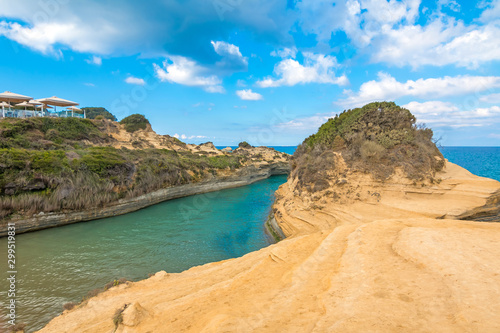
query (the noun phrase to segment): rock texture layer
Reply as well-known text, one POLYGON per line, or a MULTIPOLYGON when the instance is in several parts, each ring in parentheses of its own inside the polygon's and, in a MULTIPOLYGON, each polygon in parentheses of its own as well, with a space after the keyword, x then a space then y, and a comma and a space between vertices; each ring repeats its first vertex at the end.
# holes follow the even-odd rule
POLYGON ((475 176, 455 165, 447 163, 445 170, 439 174, 441 183, 433 185, 414 185, 397 180, 381 183, 362 177, 350 177, 350 186, 357 189, 357 199, 343 200, 335 195, 313 198, 297 194, 292 180, 280 187, 274 207, 275 222, 287 237, 281 242, 239 258, 196 267, 179 274, 158 273, 149 279, 115 287, 52 320, 41 332, 113 332, 168 332, 500 332, 500 224, 459 220, 465 217, 478 217, 498 221, 499 182, 475 176), (123 308, 122 321, 115 327, 113 320, 116 311, 123 308))

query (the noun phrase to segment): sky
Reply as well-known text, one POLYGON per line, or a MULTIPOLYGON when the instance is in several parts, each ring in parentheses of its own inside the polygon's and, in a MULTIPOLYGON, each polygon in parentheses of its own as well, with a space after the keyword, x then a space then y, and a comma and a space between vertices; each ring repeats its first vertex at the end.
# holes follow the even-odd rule
POLYGON ((296 145, 315 132, 322 123, 344 110, 362 106, 372 101, 393 101, 411 111, 419 122, 434 130, 435 137, 442 146, 500 146, 500 0, 463 1, 457 0, 428 1, 424 0, 357 0, 337 1, 315 0, 151 0, 147 1, 119 0, 0 0, 0 89, 39 98, 56 96, 78 102, 81 107, 104 107, 121 119, 136 112, 145 115, 157 133, 175 136, 188 143, 212 142, 216 145, 235 145, 244 140, 254 145, 296 145))

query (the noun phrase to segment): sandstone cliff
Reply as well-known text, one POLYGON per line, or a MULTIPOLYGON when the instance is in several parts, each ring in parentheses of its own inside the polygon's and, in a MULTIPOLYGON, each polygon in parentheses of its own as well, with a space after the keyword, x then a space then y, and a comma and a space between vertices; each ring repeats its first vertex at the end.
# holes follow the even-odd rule
MULTIPOLYGON (((457 220, 463 214, 486 206, 499 195, 500 182, 475 176, 455 165, 446 162, 446 167, 439 175, 443 180, 439 185, 416 188, 412 184, 365 182, 362 189, 378 194, 362 200, 340 203, 324 197, 324 207, 313 207, 309 201, 294 194, 292 180, 280 187, 274 209, 276 220, 288 238, 274 245, 236 259, 196 267, 179 274, 158 273, 150 279, 113 288, 52 320, 41 332, 111 332, 114 328, 113 317, 117 310, 129 303, 117 332, 412 332, 498 332, 500 328, 498 313, 500 309, 500 224, 457 220)), ((496 211, 494 220, 498 221, 498 205, 496 211)))
MULTIPOLYGON (((239 258, 195 267, 178 274, 160 272, 149 279, 112 288, 54 319, 41 332, 204 332, 500 332, 500 223, 500 185, 498 181, 475 176, 462 168, 444 160, 430 143, 428 133, 417 143, 410 141, 422 133, 413 133, 412 123, 403 121, 403 127, 390 128, 391 133, 376 128, 379 124, 365 123, 372 134, 362 138, 357 130, 343 132, 347 136, 328 142, 328 136, 315 138, 326 143, 320 150, 312 144, 306 152, 299 152, 292 162, 293 171, 288 180, 277 192, 270 225, 287 237, 283 241, 239 258), (373 147, 397 163, 372 172, 366 168, 375 156, 369 153, 373 147), (404 135, 402 142, 382 148, 365 142, 380 138, 382 143, 400 138, 404 135), (352 150, 357 145, 365 145, 363 162, 352 150), (320 178, 313 175, 318 172, 317 162, 328 161, 320 166, 320 178), (411 165, 411 156, 417 156, 419 163, 411 165), (413 152, 405 158, 398 155, 407 151, 413 152), (415 144, 424 150, 413 150, 415 144), (401 144, 408 145, 408 150, 402 149, 401 144)), ((333 130, 346 129, 333 121, 333 130)))

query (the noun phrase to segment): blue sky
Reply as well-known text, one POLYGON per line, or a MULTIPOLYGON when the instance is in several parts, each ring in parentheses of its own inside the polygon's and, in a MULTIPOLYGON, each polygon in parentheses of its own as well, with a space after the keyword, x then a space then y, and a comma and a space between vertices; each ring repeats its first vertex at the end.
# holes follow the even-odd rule
POLYGON ((65 0, 0 0, 0 89, 40 98, 55 96, 79 102, 81 106, 103 106, 121 119, 133 113, 144 113, 158 133, 179 136, 184 142, 197 143, 211 141, 218 145, 233 145, 245 140, 254 145, 295 145, 314 132, 326 120, 345 109, 361 106, 369 102, 388 100, 409 108, 421 123, 433 128, 442 145, 500 145, 500 0, 478 1, 441 0, 437 1, 351 0, 346 1, 298 0, 169 0, 140 2, 128 0, 87 1, 65 0))

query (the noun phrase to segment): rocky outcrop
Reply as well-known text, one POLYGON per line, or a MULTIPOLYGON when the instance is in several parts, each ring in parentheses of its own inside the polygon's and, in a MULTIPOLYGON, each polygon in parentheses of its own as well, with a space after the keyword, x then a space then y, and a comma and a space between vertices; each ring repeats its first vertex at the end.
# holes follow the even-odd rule
POLYGON ((127 304, 135 304, 123 324, 118 325, 117 332, 409 332, 500 332, 500 288, 500 224, 458 220, 481 207, 494 207, 500 182, 475 176, 455 165, 447 162, 444 170, 438 173, 439 183, 415 184, 397 176, 383 182, 361 173, 345 174, 345 182, 314 193, 301 191, 292 177, 277 190, 272 220, 268 225, 288 236, 285 240, 240 258, 198 266, 178 274, 158 273, 149 279, 113 288, 54 319, 41 332, 109 332, 114 329, 113 314, 127 304), (349 196, 333 195, 345 190, 356 190, 349 196))
MULTIPOLYGON (((152 192, 138 197, 125 200, 121 200, 111 206, 79 212, 73 212, 46 214, 42 213, 27 219, 8 221, 16 224, 16 232, 17 234, 80 222, 93 220, 120 215, 135 211, 164 201, 187 196, 215 191, 247 185, 274 175, 289 173, 290 169, 288 162, 281 161, 273 163, 251 164, 239 170, 216 176, 207 181, 171 187, 152 192)), ((7 224, 0 226, 0 237, 7 236, 7 224)))
MULTIPOLYGON (((475 176, 462 168, 446 161, 432 141, 432 131, 415 125, 416 118, 409 111, 392 103, 378 102, 344 112, 326 122, 297 149, 291 161, 291 172, 287 182, 278 189, 272 213, 265 226, 276 239, 287 237, 276 244, 238 258, 192 268, 179 274, 158 273, 152 278, 109 290, 52 320, 41 332, 146 332, 500 332, 500 222, 499 213, 500 182, 475 176), (132 304, 129 326, 123 323, 113 326, 113 315, 132 304)), ((241 154, 257 168, 265 160, 280 158, 278 154, 242 142, 232 154, 241 154)))
POLYGON ((205 142, 207 143, 198 144, 200 145, 188 144, 187 146, 192 152, 197 153, 207 153, 211 155, 223 155, 223 151, 218 150, 212 142, 205 142))

